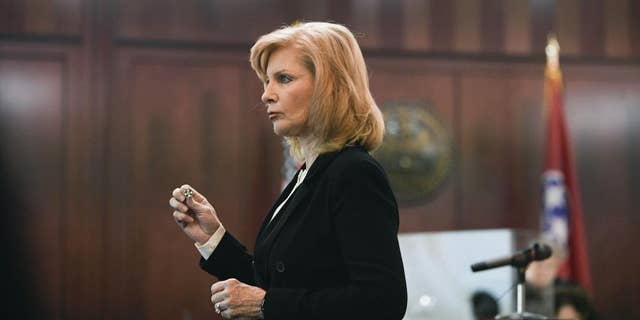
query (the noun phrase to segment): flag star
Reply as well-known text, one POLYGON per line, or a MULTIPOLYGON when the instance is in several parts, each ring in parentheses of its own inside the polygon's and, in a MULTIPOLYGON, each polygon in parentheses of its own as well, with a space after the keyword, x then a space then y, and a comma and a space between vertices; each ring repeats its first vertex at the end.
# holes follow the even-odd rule
POLYGON ((553 236, 553 237, 558 243, 562 245, 566 245, 568 238, 568 228, 567 221, 562 218, 555 217, 551 219, 551 228, 550 232, 553 236))
POLYGON ((550 186, 546 188, 545 195, 545 207, 547 208, 560 207, 565 205, 564 196, 564 188, 556 185, 557 186, 550 186))

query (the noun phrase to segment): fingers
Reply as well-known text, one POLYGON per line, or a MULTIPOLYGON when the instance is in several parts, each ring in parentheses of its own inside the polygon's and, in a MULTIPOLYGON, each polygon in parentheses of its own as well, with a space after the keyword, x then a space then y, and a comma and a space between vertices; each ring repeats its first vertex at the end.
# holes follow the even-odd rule
POLYGON ((225 319, 231 319, 233 318, 235 313, 234 313, 232 309, 225 309, 219 314, 225 319))
POLYGON ((229 297, 228 292, 224 291, 219 291, 217 292, 211 296, 211 300, 214 305, 219 305, 229 297))
POLYGON ((178 200, 179 202, 183 202, 184 203, 187 198, 186 195, 188 190, 191 195, 191 197, 195 198, 199 202, 207 201, 206 200, 199 192, 189 185, 184 183, 181 187, 177 188, 175 188, 172 192, 172 196, 178 200))
POLYGON ((198 212, 204 212, 209 211, 209 205, 207 200, 198 192, 189 185, 185 184, 179 188, 175 188, 172 192, 172 197, 169 201, 170 206, 174 209, 181 212, 188 212, 190 208, 198 212), (187 197, 187 189, 191 196, 187 197))
POLYGON ((260 306, 266 293, 263 289, 245 284, 235 279, 230 279, 214 283, 211 287, 212 296, 211 301, 214 306, 216 312, 226 319, 256 319, 260 314, 260 306))
POLYGON ((184 193, 181 188, 175 188, 172 192, 172 197, 177 199, 180 202, 184 202, 185 198, 185 197, 184 193))
POLYGON ((190 223, 194 222, 194 219, 190 216, 189 215, 178 211, 174 211, 173 214, 174 219, 181 227, 185 227, 188 223, 190 223))
POLYGON ((170 206, 176 210, 183 212, 187 212, 189 208, 193 209, 198 212, 204 212, 209 210, 209 204, 207 200, 201 194, 188 184, 184 184, 179 188, 174 189, 172 192, 172 197, 170 200, 170 206), (187 193, 187 189, 191 195, 190 197, 185 196, 187 193))
POLYGON ((234 318, 235 312, 231 308, 227 308, 227 307, 223 302, 219 302, 214 304, 214 308, 215 312, 222 316, 225 319, 230 319, 234 318))
POLYGON ((216 313, 220 314, 224 319, 230 319, 231 317, 230 311, 225 303, 229 303, 230 302, 225 300, 229 297, 227 289, 228 282, 226 281, 219 281, 215 283, 211 286, 211 291, 212 295, 211 297, 211 301, 214 305, 214 309, 216 313))
POLYGON ((169 202, 170 206, 175 210, 185 213, 188 212, 189 208, 184 204, 181 202, 175 197, 175 196, 171 198, 169 202))
POLYGON ((211 293, 214 294, 220 291, 224 291, 227 287, 234 286, 240 283, 237 279, 231 278, 223 281, 219 281, 215 283, 211 286, 211 293))
MULTIPOLYGON (((207 200, 195 189, 191 186, 187 184, 183 184, 179 189, 183 196, 183 199, 185 198, 184 195, 187 190, 191 190, 191 192, 192 196, 189 198, 192 198, 196 200, 198 202, 203 202, 207 200)), ((184 200, 182 200, 183 201, 184 203, 184 200)))
POLYGON ((209 212, 210 207, 200 202, 193 197, 189 197, 185 202, 186 205, 197 213, 209 212))

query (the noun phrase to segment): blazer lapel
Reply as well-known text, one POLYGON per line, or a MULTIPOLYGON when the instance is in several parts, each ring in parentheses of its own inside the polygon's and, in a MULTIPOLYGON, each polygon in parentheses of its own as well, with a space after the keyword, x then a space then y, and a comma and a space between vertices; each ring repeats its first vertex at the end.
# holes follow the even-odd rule
POLYGON ((297 180, 297 178, 300 173, 301 169, 300 168, 293 178, 285 188, 270 209, 267 215, 263 221, 258 233, 256 240, 256 245, 261 242, 264 237, 263 233, 264 233, 267 227, 270 223, 273 215, 276 209, 286 198, 290 194, 294 187, 297 180))
POLYGON ((303 181, 301 185, 296 189, 294 193, 275 218, 270 223, 264 224, 263 222, 264 227, 261 234, 260 239, 264 243, 272 243, 288 219, 300 204, 303 203, 309 192, 310 187, 303 181))
POLYGON ((310 168, 304 180, 278 214, 271 222, 271 218, 275 209, 291 192, 300 172, 300 169, 280 197, 276 205, 273 206, 267 218, 263 222, 256 245, 260 242, 263 245, 271 244, 277 237, 291 215, 295 213, 300 204, 304 203, 314 184, 314 181, 320 177, 335 158, 340 151, 330 152, 319 155, 310 168), (269 222, 275 225, 270 227, 269 222))

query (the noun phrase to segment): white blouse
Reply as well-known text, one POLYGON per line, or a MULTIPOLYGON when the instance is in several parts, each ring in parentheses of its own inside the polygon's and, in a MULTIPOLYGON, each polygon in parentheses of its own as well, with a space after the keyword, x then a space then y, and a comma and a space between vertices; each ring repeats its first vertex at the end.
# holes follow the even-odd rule
MULTIPOLYGON (((221 223, 218 229, 217 229, 207 242, 202 245, 196 243, 194 244, 197 249, 205 260, 208 259, 215 250, 218 245, 226 232, 224 227, 221 223)), ((302 169, 298 175, 296 183, 294 187, 290 193, 287 197, 276 209, 274 213, 271 218, 270 223, 275 216, 279 213, 283 206, 284 206, 295 191, 301 184, 305 178, 308 171, 308 169, 302 169)))

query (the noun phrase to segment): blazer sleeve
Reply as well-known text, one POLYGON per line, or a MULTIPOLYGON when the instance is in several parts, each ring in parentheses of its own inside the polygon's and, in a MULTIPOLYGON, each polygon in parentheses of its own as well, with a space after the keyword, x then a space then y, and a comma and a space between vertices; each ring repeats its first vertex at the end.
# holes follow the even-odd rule
POLYGON ((207 272, 221 280, 225 280, 231 278, 235 278, 244 283, 251 285, 256 285, 255 275, 253 268, 253 257, 240 242, 227 231, 216 248, 208 259, 200 258, 200 267, 207 272))
POLYGON ((349 280, 347 286, 327 289, 313 289, 270 288, 265 296, 264 311, 265 319, 291 320, 296 319, 348 319, 389 320, 402 319, 406 311, 407 301, 406 281, 397 236, 399 219, 397 205, 385 174, 379 164, 372 159, 361 159, 354 163, 350 163, 335 176, 335 183, 331 188, 335 228, 343 259, 347 269, 349 280))

